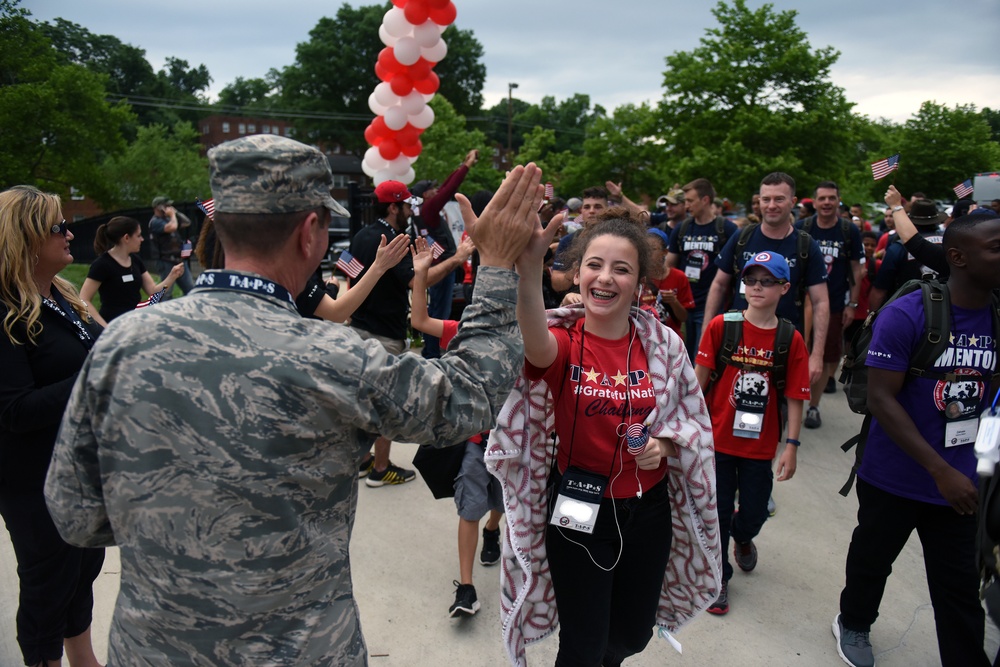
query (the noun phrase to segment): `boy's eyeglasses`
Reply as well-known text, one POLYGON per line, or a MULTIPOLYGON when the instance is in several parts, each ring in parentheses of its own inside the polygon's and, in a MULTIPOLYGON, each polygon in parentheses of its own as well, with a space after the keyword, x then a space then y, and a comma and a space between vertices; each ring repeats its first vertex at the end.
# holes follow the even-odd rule
POLYGON ((59 223, 51 226, 50 231, 53 234, 60 234, 66 236, 68 228, 67 221, 63 220, 59 223))
POLYGON ((742 278, 742 282, 747 286, 752 287, 759 283, 761 286, 766 288, 783 284, 788 281, 775 279, 771 277, 757 278, 747 276, 742 278))

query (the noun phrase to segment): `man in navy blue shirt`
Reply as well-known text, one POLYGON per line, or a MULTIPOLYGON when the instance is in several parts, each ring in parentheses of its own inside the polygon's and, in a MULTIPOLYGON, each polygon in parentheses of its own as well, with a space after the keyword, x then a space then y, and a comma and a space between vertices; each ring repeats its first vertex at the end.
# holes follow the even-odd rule
POLYGON ((742 310, 746 305, 741 281, 738 290, 733 290, 733 275, 740 275, 747 261, 759 252, 768 251, 783 255, 789 264, 791 289, 779 301, 776 315, 790 320, 802 332, 802 305, 797 304, 799 282, 803 280, 813 305, 812 326, 814 343, 809 362, 810 382, 815 383, 823 372, 823 354, 830 313, 824 260, 817 243, 810 239, 805 272, 798 254, 798 231, 794 228, 791 213, 796 203, 794 178, 782 172, 773 172, 762 180, 760 188, 760 202, 762 213, 762 224, 754 227, 743 249, 736 251, 740 235, 731 238, 716 259, 718 269, 710 288, 703 319, 707 322, 726 308, 726 304, 732 299, 732 308, 742 310))
POLYGON ((840 198, 838 185, 832 181, 823 181, 816 186, 814 200, 816 214, 798 223, 797 227, 809 233, 819 246, 825 263, 830 309, 830 314, 823 355, 823 374, 811 387, 811 396, 804 423, 807 428, 819 428, 822 422, 818 406, 828 382, 835 374, 843 353, 843 329, 854 320, 863 273, 864 254, 859 228, 849 220, 838 216, 840 198))

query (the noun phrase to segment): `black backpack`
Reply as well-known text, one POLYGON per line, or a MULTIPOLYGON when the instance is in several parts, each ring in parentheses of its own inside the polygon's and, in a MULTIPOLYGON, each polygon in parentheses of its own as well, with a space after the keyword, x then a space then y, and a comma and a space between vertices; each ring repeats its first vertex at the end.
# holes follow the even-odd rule
MULTIPOLYGON (((799 279, 796 288, 796 297, 795 304, 797 308, 804 308, 805 296, 808 287, 806 283, 808 271, 809 253, 812 237, 804 230, 795 229, 794 231, 797 235, 797 248, 796 253, 799 259, 799 279)), ((733 259, 733 275, 739 277, 741 273, 739 261, 750 238, 754 231, 761 227, 761 222, 751 225, 747 225, 742 228, 738 237, 733 259)))
MULTIPOLYGON (((873 325, 879 314, 891 303, 897 299, 918 290, 922 292, 925 325, 922 339, 916 351, 909 361, 908 377, 920 377, 955 382, 960 377, 953 373, 941 373, 928 370, 948 347, 951 327, 950 297, 947 285, 936 281, 912 280, 903 285, 876 311, 871 312, 853 338, 845 354, 840 380, 843 384, 849 407, 855 413, 865 415, 860 432, 845 442, 840 448, 845 452, 856 446, 855 461, 848 479, 839 493, 846 497, 852 487, 863 457, 872 418, 867 406, 868 386, 868 368, 865 364, 873 332, 873 325)), ((992 310, 994 332, 1000 333, 1000 304, 995 293, 992 310)), ((1000 373, 994 373, 993 378, 997 377, 1000 373)))
MULTIPOLYGON (((843 218, 838 218, 842 234, 843 234, 844 241, 843 252, 850 262, 852 248, 851 239, 851 230, 850 228, 853 223, 843 218)), ((811 234, 812 228, 818 216, 814 215, 807 218, 803 221, 801 230, 811 234)), ((848 275, 849 284, 853 286, 855 282, 854 272, 849 270, 848 275)))
MULTIPOLYGON (((724 327, 723 340, 717 351, 715 367, 711 372, 709 387, 720 378, 724 370, 723 365, 731 366, 740 370, 761 370, 761 366, 734 361, 733 356, 738 348, 742 335, 744 319, 740 311, 729 311, 724 316, 724 327), (740 318, 731 317, 738 314, 740 318)), ((791 321, 779 317, 774 339, 772 365, 770 369, 772 386, 776 392, 775 405, 780 407, 780 400, 783 396, 786 383, 789 353, 796 329, 791 321)))

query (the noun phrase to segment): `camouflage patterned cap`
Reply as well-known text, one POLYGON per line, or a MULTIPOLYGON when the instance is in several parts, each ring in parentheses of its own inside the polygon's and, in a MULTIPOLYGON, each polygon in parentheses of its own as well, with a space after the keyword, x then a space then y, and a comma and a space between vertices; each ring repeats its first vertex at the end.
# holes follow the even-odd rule
POLYGON ((319 150, 294 140, 276 135, 262 134, 244 137, 221 144, 208 152, 210 171, 210 181, 216 213, 269 214, 303 211, 325 205, 334 215, 349 217, 349 212, 330 196, 333 180, 328 160, 319 150))

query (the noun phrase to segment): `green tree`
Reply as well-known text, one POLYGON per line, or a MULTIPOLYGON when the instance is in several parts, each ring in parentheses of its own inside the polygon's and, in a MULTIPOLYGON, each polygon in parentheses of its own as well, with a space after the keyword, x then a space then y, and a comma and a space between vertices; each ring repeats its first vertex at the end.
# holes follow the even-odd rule
POLYGON ((526 164, 532 161, 543 170, 543 180, 557 185, 557 193, 564 197, 573 196, 564 186, 565 179, 564 172, 577 156, 569 151, 556 151, 557 142, 555 130, 537 126, 523 136, 523 142, 513 161, 514 164, 526 164))
MULTIPOLYGON (((338 143, 349 149, 362 150, 365 146, 363 131, 372 118, 367 100, 379 81, 373 70, 378 54, 384 47, 377 34, 383 15, 393 4, 353 8, 344 3, 333 18, 323 17, 309 33, 309 40, 296 45, 296 61, 281 71, 279 76, 283 107, 301 111, 343 114, 339 120, 305 120, 296 124, 301 136, 338 143)), ((442 34, 448 45, 448 55, 433 68, 441 81, 440 94, 456 100, 458 113, 477 113, 482 103, 481 91, 485 80, 485 67, 481 64, 482 48, 471 31, 461 31, 452 26, 442 34)))
POLYGON ((124 149, 120 128, 133 121, 129 108, 121 104, 111 105, 105 101, 105 76, 94 73, 81 66, 63 63, 49 41, 28 18, 29 14, 8 0, 0 0, 0 43, 5 45, 0 51, 0 187, 26 183, 67 195, 71 186, 88 192, 100 190, 105 182, 97 165, 106 158, 124 149))
POLYGON ((276 78, 279 74, 272 69, 268 76, 264 78, 248 78, 238 77, 231 83, 226 85, 219 93, 217 105, 221 107, 228 107, 237 110, 264 110, 274 105, 274 98, 278 91, 276 78))
POLYGON ((805 33, 796 24, 795 10, 775 12, 771 3, 751 11, 744 0, 735 0, 731 3, 719 2, 712 11, 720 26, 708 29, 695 50, 668 55, 664 80, 665 93, 661 106, 662 134, 682 181, 701 176, 710 178, 721 193, 745 197, 756 189, 763 175, 777 169, 791 174, 801 183, 803 192, 822 179, 842 180, 845 174, 860 167, 852 161, 851 106, 841 89, 830 82, 830 69, 840 54, 830 47, 812 50, 805 33))
POLYGON ((429 102, 435 113, 435 121, 421 136, 423 149, 418 159, 413 165, 417 180, 430 179, 441 182, 459 166, 471 149, 480 150, 480 161, 469 172, 461 188, 462 193, 471 193, 481 189, 497 190, 502 175, 491 166, 489 158, 492 153, 484 133, 478 130, 466 130, 466 121, 443 96, 438 95, 429 102))
MULTIPOLYGON (((920 110, 905 123, 899 135, 899 144, 896 150, 901 154, 899 170, 894 179, 901 192, 908 193, 920 190, 933 198, 954 199, 953 187, 977 172, 993 169, 1000 165, 1000 144, 993 140, 991 126, 973 105, 957 105, 953 108, 927 100, 922 104, 920 110)), ((885 183, 876 187, 877 192, 883 192, 885 183)))
POLYGON ((616 108, 612 116, 598 116, 590 122, 585 140, 581 143, 582 155, 571 161, 564 170, 561 185, 562 191, 576 193, 589 186, 604 183, 608 180, 621 183, 625 194, 634 200, 643 195, 656 196, 667 188, 659 171, 665 166, 663 141, 656 137, 657 113, 646 103, 639 105, 627 104, 616 108))
POLYGON ((157 195, 167 193, 178 201, 190 201, 196 198, 208 198, 210 193, 207 158, 200 156, 199 133, 192 125, 182 122, 170 128, 160 125, 140 127, 136 138, 122 154, 108 159, 101 165, 106 182, 114 185, 93 196, 106 210, 135 206, 145 206, 157 195))

